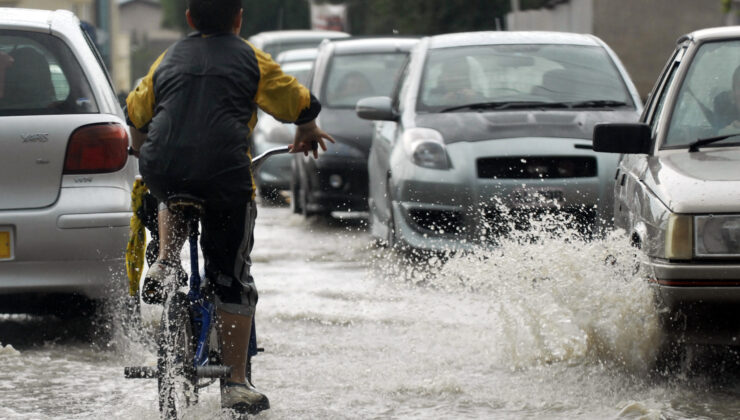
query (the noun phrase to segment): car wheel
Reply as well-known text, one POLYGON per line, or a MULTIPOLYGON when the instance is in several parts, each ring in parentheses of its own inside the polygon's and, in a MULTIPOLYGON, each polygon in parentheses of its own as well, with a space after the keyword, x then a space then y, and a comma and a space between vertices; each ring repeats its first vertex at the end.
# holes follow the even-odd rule
POLYGON ((389 214, 386 233, 386 243, 388 248, 395 248, 397 245, 396 231, 396 227, 394 213, 393 208, 391 191, 390 184, 390 177, 389 177, 386 184, 387 188, 386 194, 388 199, 388 206, 389 214))
POLYGON ((294 214, 302 214, 301 202, 300 201, 301 192, 300 177, 297 172, 298 172, 297 165, 294 160, 291 164, 292 169, 291 184, 291 209, 294 214))

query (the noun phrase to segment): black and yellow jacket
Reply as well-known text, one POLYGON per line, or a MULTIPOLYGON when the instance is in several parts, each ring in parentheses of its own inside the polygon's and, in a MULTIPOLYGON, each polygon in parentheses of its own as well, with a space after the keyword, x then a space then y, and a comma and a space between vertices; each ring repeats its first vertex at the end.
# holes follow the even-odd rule
POLYGON ((148 133, 147 140, 141 148, 139 166, 145 181, 149 175, 177 185, 192 183, 206 185, 218 192, 219 198, 228 201, 250 199, 255 188, 250 169, 251 158, 249 136, 256 123, 256 108, 259 107, 279 120, 285 122, 303 123, 313 120, 322 108, 315 97, 292 77, 284 73, 270 56, 236 35, 224 33, 212 35, 194 34, 174 44, 155 61, 149 72, 129 95, 126 102, 128 124, 148 133))

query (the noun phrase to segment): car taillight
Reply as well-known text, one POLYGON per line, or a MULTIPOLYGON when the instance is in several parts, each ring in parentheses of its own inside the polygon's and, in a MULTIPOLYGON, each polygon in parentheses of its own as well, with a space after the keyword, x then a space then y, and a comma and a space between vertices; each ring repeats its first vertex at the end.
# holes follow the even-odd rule
POLYGON ((89 125, 81 127, 72 133, 68 144, 64 168, 64 174, 76 174, 114 172, 123 168, 127 160, 128 136, 123 126, 118 123, 89 125))

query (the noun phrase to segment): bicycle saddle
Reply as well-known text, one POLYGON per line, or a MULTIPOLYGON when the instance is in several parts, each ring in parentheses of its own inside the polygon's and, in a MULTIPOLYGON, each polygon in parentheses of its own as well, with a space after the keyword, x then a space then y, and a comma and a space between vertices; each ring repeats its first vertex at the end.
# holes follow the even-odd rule
POLYGON ((205 203, 203 199, 189 194, 179 194, 168 197, 166 204, 169 210, 175 213, 182 213, 188 211, 194 211, 200 214, 204 211, 204 207, 205 203))

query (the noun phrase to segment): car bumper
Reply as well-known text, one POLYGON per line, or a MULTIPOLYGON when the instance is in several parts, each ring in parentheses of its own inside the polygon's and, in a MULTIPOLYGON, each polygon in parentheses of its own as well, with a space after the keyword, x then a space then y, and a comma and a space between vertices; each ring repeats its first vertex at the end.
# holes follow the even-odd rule
POLYGON ((0 211, 0 227, 11 233, 11 258, 0 261, 0 294, 60 292, 80 293, 92 298, 104 297, 112 287, 125 285, 125 273, 124 256, 129 235, 130 209, 130 191, 120 188, 86 187, 82 188, 62 188, 59 198, 53 206, 44 209, 0 211))
POLYGON ((740 309, 740 264, 680 264, 661 261, 651 261, 648 266, 653 274, 652 280, 658 292, 661 303, 668 308, 675 308, 680 305, 705 303, 728 304, 737 304, 740 309))
POLYGON ((312 186, 307 201, 308 210, 314 212, 349 211, 366 211, 368 207, 367 201, 368 191, 368 183, 367 160, 345 157, 323 156, 318 160, 314 161, 316 168, 309 168, 310 182, 312 186))
POLYGON ((493 179, 480 177, 476 165, 477 159, 495 156, 531 156, 536 149, 541 156, 594 156, 593 151, 574 147, 588 142, 563 139, 547 139, 548 147, 537 146, 541 141, 514 140, 501 140, 473 143, 457 143, 448 147, 452 168, 448 170, 436 170, 419 167, 409 163, 406 156, 393 156, 392 177, 392 195, 397 241, 415 248, 435 250, 467 249, 483 245, 493 245, 511 232, 511 228, 525 230, 530 227, 530 222, 543 219, 545 214, 554 215, 552 220, 568 224, 584 233, 597 231, 606 225, 603 215, 611 214, 613 175, 617 161, 596 155, 598 167, 595 176, 577 178, 541 179, 493 179), (556 200, 542 199, 548 194, 557 194, 556 200))

